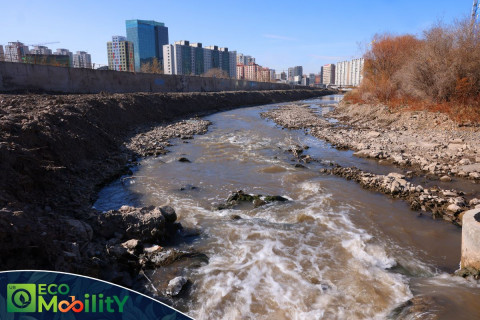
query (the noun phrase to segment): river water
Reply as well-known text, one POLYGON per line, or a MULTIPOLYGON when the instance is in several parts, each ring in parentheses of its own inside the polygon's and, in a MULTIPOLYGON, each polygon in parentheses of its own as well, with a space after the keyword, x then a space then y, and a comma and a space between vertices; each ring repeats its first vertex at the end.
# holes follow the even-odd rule
MULTIPOLYGON (((180 272, 192 281, 189 293, 175 300, 174 306, 197 319, 468 319, 480 317, 480 287, 477 283, 448 275, 459 267, 461 230, 453 225, 426 217, 410 210, 406 203, 363 189, 354 182, 318 173, 324 163, 308 163, 306 168, 296 168, 293 156, 287 150, 294 144, 310 146, 304 153, 316 158, 383 174, 401 170, 392 166, 377 165, 374 161, 354 157, 351 151, 340 151, 300 130, 282 130, 271 121, 261 118, 260 113, 277 106, 277 104, 237 109, 206 116, 213 123, 207 133, 185 143, 177 139, 168 155, 143 160, 130 179, 120 179, 100 192, 96 207, 102 210, 116 209, 125 204, 140 206, 168 204, 175 208, 183 226, 201 227, 201 235, 175 245, 179 249, 192 247, 208 255, 209 263, 185 264, 180 272), (212 205, 226 200, 230 193, 237 190, 261 195, 281 195, 292 200, 285 203, 273 203, 257 208, 250 206, 218 211, 212 209, 212 205), (176 162, 179 157, 187 157, 192 163, 176 162), (417 297, 416 304, 404 304, 413 297, 417 297)), ((296 103, 308 103, 321 115, 325 115, 342 97, 335 95, 296 103)), ((178 266, 155 271, 149 274, 154 284, 163 284, 179 273, 178 266)))

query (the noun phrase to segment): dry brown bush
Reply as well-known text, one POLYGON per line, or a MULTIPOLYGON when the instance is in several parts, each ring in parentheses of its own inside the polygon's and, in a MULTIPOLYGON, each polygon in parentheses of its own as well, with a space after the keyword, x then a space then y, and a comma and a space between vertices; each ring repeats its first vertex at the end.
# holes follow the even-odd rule
POLYGON ((229 78, 228 73, 225 71, 221 69, 217 68, 213 68, 211 69, 210 69, 201 76, 206 77, 222 78, 226 79, 229 78))
POLYGON ((141 67, 141 72, 146 73, 152 73, 159 74, 163 74, 163 69, 160 62, 159 61, 157 57, 153 58, 151 62, 147 62, 142 64, 141 67))
POLYGON ((395 36, 389 35, 375 35, 370 48, 365 55, 364 79, 358 91, 349 99, 366 101, 374 99, 394 107, 407 105, 413 108, 449 113, 455 120, 480 122, 480 30, 473 28, 469 20, 465 19, 449 25, 439 23, 424 32, 422 39, 418 39, 410 35, 395 36))
POLYGON ((412 35, 395 36, 387 34, 382 35, 375 35, 372 41, 370 50, 364 56, 365 60, 364 69, 364 76, 361 91, 368 92, 375 98, 382 102, 387 102, 396 94, 399 85, 396 79, 396 74, 409 60, 421 43, 422 42, 412 35))
POLYGON ((401 84, 404 95, 408 94, 421 99, 426 99, 436 103, 451 102, 466 104, 480 93, 480 45, 479 36, 467 21, 461 21, 452 26, 438 25, 425 32, 421 47, 400 72, 401 84))

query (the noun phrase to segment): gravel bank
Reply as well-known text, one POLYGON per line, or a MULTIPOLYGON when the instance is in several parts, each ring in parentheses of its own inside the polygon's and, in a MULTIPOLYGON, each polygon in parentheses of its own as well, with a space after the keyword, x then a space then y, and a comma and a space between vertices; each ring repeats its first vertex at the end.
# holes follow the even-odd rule
MULTIPOLYGON (((426 112, 392 112, 384 106, 352 105, 341 102, 327 117, 338 119, 335 124, 321 118, 307 105, 289 105, 264 113, 263 116, 269 118, 282 127, 294 129, 309 129, 310 134, 331 144, 337 148, 355 150, 355 156, 376 159, 386 164, 393 164, 405 167, 410 171, 409 176, 426 174, 433 176, 444 182, 448 182, 455 176, 470 179, 475 183, 480 182, 480 129, 473 127, 459 127, 445 115, 426 112)), ((387 176, 377 175, 354 168, 337 167, 323 171, 359 182, 363 187, 381 192, 391 196, 407 200, 413 209, 432 213, 432 218, 440 218, 461 226, 462 213, 480 203, 478 199, 465 199, 464 192, 451 189, 447 190, 436 187, 429 188, 412 184, 407 177, 393 173, 387 176)))

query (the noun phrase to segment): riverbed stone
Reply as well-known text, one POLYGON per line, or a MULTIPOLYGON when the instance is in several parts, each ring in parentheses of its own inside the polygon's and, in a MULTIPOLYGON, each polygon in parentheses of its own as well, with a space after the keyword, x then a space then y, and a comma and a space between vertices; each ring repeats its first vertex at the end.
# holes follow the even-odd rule
POLYGON ((474 163, 476 164, 463 165, 459 167, 460 170, 468 174, 474 172, 480 172, 480 163, 474 163))
POLYGON ((367 133, 366 136, 370 138, 376 138, 380 136, 381 134, 380 132, 376 131, 371 131, 367 133))
POLYGON ((471 172, 470 174, 469 172, 469 177, 473 179, 480 179, 480 173, 478 172, 471 172))
POLYGON ((455 204, 450 204, 447 208, 447 210, 451 212, 456 213, 461 211, 461 207, 455 204))
POLYGON ((405 175, 404 175, 400 173, 392 172, 390 173, 386 176, 391 177, 392 177, 396 179, 405 179, 405 175))
POLYGON ((123 207, 119 210, 112 210, 98 216, 96 232, 107 238, 115 237, 115 233, 119 233, 121 238, 136 239, 146 242, 153 241, 153 242, 164 239, 166 234, 165 227, 165 218, 157 207, 153 206, 140 208, 123 207))
POLYGON ((458 193, 454 191, 450 190, 442 190, 442 192, 443 196, 448 197, 457 197, 458 195, 458 193))
POLYGON ((136 239, 131 239, 121 243, 121 246, 128 250, 129 254, 133 254, 140 251, 142 249, 142 245, 140 241, 136 239))
POLYGON ((182 276, 179 276, 169 281, 166 291, 166 294, 173 297, 173 296, 177 296, 182 290, 187 283, 188 279, 182 276))
POLYGON ((93 229, 91 225, 83 221, 78 220, 69 218, 64 218, 60 221, 67 227, 69 234, 69 235, 74 237, 79 241, 83 241, 87 242, 92 240, 93 234, 93 229))
POLYGON ((446 175, 442 176, 440 179, 440 181, 445 182, 451 182, 452 180, 450 176, 446 175))
POLYGON ((470 206, 475 206, 479 204, 480 204, 480 199, 476 198, 474 198, 470 200, 469 203, 470 206))
POLYGON ((396 180, 394 180, 391 185, 390 189, 390 193, 393 194, 397 194, 399 191, 400 193, 401 187, 400 183, 396 180))
POLYGON ((353 155, 361 158, 368 158, 370 155, 371 150, 365 149, 364 150, 360 150, 353 153, 353 155))
POLYGON ((177 219, 177 215, 175 211, 172 207, 168 206, 165 206, 158 208, 165 219, 166 222, 168 223, 172 223, 176 221, 177 219))

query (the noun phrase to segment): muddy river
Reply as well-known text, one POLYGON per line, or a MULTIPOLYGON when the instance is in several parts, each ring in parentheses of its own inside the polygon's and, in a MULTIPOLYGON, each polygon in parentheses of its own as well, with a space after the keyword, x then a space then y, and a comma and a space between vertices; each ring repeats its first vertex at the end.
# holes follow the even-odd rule
MULTIPOLYGON (((406 203, 363 189, 356 183, 332 176, 320 174, 318 170, 332 162, 347 166, 354 166, 379 174, 402 170, 391 166, 379 165, 374 161, 354 157, 351 151, 340 151, 300 130, 282 130, 271 121, 261 118, 260 113, 277 106, 278 104, 236 109, 207 116, 212 123, 208 133, 187 141, 175 140, 167 155, 144 159, 131 177, 120 179, 101 191, 95 207, 102 210, 116 209, 125 204, 139 206, 168 204, 175 208, 182 226, 201 228, 201 235, 172 245, 178 248, 193 248, 209 256, 209 263, 199 262, 153 271, 149 275, 155 286, 179 274, 186 276, 193 283, 186 294, 175 300, 174 306, 197 319, 469 319, 480 317, 480 286, 475 282, 451 276, 452 272, 458 269, 460 257, 461 228, 411 211, 406 203), (291 201, 271 204, 257 208, 248 205, 220 211, 211 209, 215 203, 224 202, 231 192, 237 190, 253 194, 285 196, 291 201), (324 161, 308 163, 305 168, 295 167, 296 161, 288 149, 293 145, 305 145, 309 147, 304 153, 324 161), (180 157, 187 157, 191 163, 176 161, 180 157)), ((328 117, 327 112, 343 97, 329 96, 295 103, 308 103, 321 115, 328 117)))

